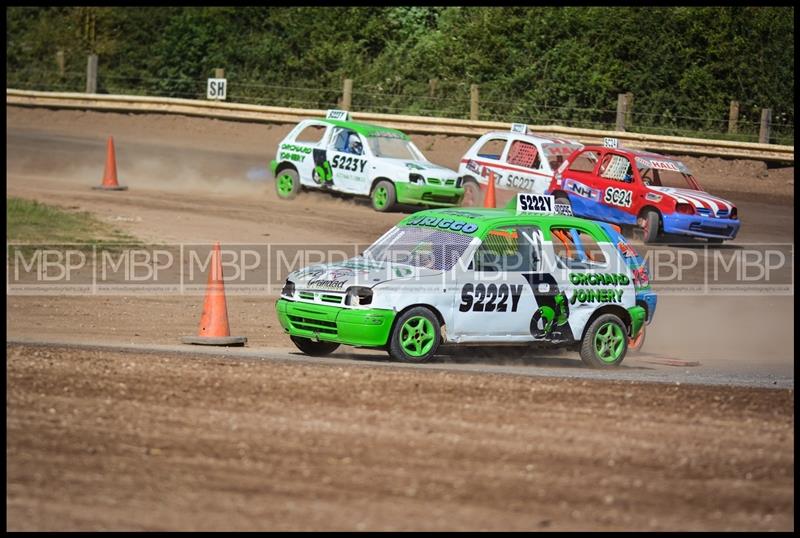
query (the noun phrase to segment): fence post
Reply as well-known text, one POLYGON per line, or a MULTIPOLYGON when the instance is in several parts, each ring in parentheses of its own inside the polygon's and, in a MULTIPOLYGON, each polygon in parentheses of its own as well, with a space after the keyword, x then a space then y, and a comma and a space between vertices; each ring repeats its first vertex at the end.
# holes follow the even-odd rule
POLYGON ((353 82, 351 78, 346 78, 343 83, 343 87, 342 102, 341 106, 342 110, 348 111, 351 109, 352 97, 352 92, 353 82))
POLYGON ((618 96, 617 110, 616 117, 616 131, 625 131, 626 105, 626 94, 620 93, 618 96))
POLYGON ((479 86, 476 84, 472 84, 470 90, 471 88, 470 105, 470 120, 479 120, 479 86))
POLYGON ((435 96, 438 83, 438 79, 436 78, 432 78, 434 79, 429 79, 429 97, 434 98, 435 96))
POLYGON ((215 74, 214 78, 223 79, 225 78, 225 72, 224 68, 215 68, 214 73, 215 71, 215 74))
POLYGON ((731 100, 730 103, 729 117, 728 128, 728 133, 733 134, 738 132, 739 103, 739 102, 735 100, 731 100))
POLYGON ((626 104, 625 127, 630 128, 633 124, 633 109, 634 95, 632 92, 628 92, 625 94, 626 98, 626 104))
POLYGON ((767 108, 762 109, 760 126, 759 137, 759 143, 765 144, 769 144, 771 125, 771 109, 767 108))
POLYGON ((98 56, 95 54, 91 54, 88 56, 87 65, 86 93, 97 93, 97 82, 98 60, 98 56))
POLYGON ((58 67, 59 71, 59 75, 62 79, 65 74, 65 64, 64 51, 61 49, 59 49, 56 54, 56 60, 58 67))

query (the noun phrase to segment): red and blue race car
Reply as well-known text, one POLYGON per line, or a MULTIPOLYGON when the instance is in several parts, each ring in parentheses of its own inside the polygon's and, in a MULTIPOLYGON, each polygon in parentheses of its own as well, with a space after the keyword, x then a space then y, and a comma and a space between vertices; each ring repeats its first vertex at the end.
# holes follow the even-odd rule
POLYGON ((558 169, 546 193, 556 196, 558 203, 571 204, 573 215, 623 225, 639 226, 646 244, 655 242, 663 233, 705 238, 714 243, 734 239, 740 227, 737 209, 733 203, 705 192, 684 163, 674 158, 653 153, 616 147, 616 139, 609 139, 605 146, 587 146, 574 152, 558 169))

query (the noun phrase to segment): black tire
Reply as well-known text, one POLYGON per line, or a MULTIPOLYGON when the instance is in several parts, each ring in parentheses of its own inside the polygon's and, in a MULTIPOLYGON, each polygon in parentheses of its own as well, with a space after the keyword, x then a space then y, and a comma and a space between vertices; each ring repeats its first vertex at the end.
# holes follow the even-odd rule
POLYGON ((315 341, 306 338, 294 336, 290 336, 290 338, 297 348, 304 353, 311 356, 324 356, 328 355, 337 349, 341 345, 335 342, 315 341))
POLYGON ((279 198, 289 200, 295 198, 301 187, 298 174, 294 169, 286 168, 277 173, 275 177, 275 182, 276 192, 279 198), (286 183, 290 178, 292 186, 288 189, 285 188, 286 183))
POLYGON ((617 315, 608 313, 598 316, 588 327, 581 342, 580 355, 583 362, 588 366, 592 368, 612 368, 618 366, 623 360, 627 352, 628 340, 627 331, 625 325, 617 315), (619 356, 603 359, 599 353, 595 344, 595 338, 600 331, 606 332, 606 327, 616 325, 618 333, 621 333, 621 340, 614 342, 614 348, 618 348, 621 343, 622 348, 619 356))
POLYGON ((556 195, 554 200, 555 204, 562 204, 567 206, 571 208, 571 203, 569 199, 566 195, 562 194, 558 194, 560 195, 556 195))
POLYGON ((477 207, 482 205, 481 200, 481 191, 480 187, 476 181, 472 179, 464 180, 463 185, 464 193, 461 204, 464 207, 477 207))
POLYGON ((390 356, 397 361, 412 363, 422 363, 431 359, 435 354, 441 342, 441 326, 435 314, 429 309, 425 307, 413 307, 397 318, 391 333, 388 352, 390 356), (407 322, 413 324, 415 318, 425 318, 431 327, 433 342, 429 349, 426 341, 422 338, 418 338, 410 331, 411 327, 406 327, 407 322), (419 355, 409 354, 402 344, 403 340, 410 339, 417 341, 420 352, 425 351, 419 355))
POLYGON ((380 180, 373 188, 370 194, 373 209, 380 212, 387 212, 393 209, 396 203, 396 189, 392 182, 387 180, 380 180), (384 189, 386 198, 382 205, 380 201, 382 198, 382 189, 384 189))
POLYGON ((720 238, 707 238, 707 242, 710 244, 713 244, 718 245, 723 243, 724 241, 724 239, 720 238))
POLYGON ((643 242, 646 244, 651 244, 656 242, 659 234, 660 224, 660 216, 656 211, 648 210, 637 219, 637 224, 642 236, 643 242))

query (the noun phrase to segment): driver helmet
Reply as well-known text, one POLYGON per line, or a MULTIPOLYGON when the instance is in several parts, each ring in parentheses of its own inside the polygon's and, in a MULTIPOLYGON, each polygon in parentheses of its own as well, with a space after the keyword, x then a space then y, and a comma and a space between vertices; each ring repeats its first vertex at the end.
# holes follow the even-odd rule
POLYGON ((348 141, 348 145, 347 147, 349 152, 357 154, 361 154, 362 150, 362 145, 357 135, 353 133, 350 133, 348 141))

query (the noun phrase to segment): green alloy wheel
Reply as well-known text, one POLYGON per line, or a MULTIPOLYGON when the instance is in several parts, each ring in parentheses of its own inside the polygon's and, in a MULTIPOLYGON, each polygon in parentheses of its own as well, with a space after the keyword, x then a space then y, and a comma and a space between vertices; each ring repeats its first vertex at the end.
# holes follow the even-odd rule
POLYGON ((389 211, 394 207, 396 200, 396 193, 394 185, 390 181, 384 180, 380 180, 375 186, 371 194, 372 204, 374 209, 381 212, 389 211))
POLYGON ((628 340, 624 323, 615 314, 603 314, 593 321, 586 331, 581 345, 580 354, 584 363, 593 368, 604 368, 618 366, 624 358, 627 350, 628 340))
POLYGON ((292 169, 283 169, 278 175, 275 182, 276 186, 276 190, 279 197, 285 199, 291 199, 296 196, 300 189, 300 184, 297 172, 292 169))
POLYGON ((441 341, 440 333, 441 327, 437 317, 426 307, 415 307, 406 312, 397 319, 390 340, 389 352, 393 359, 405 362, 421 363, 430 359, 435 353, 441 341))

